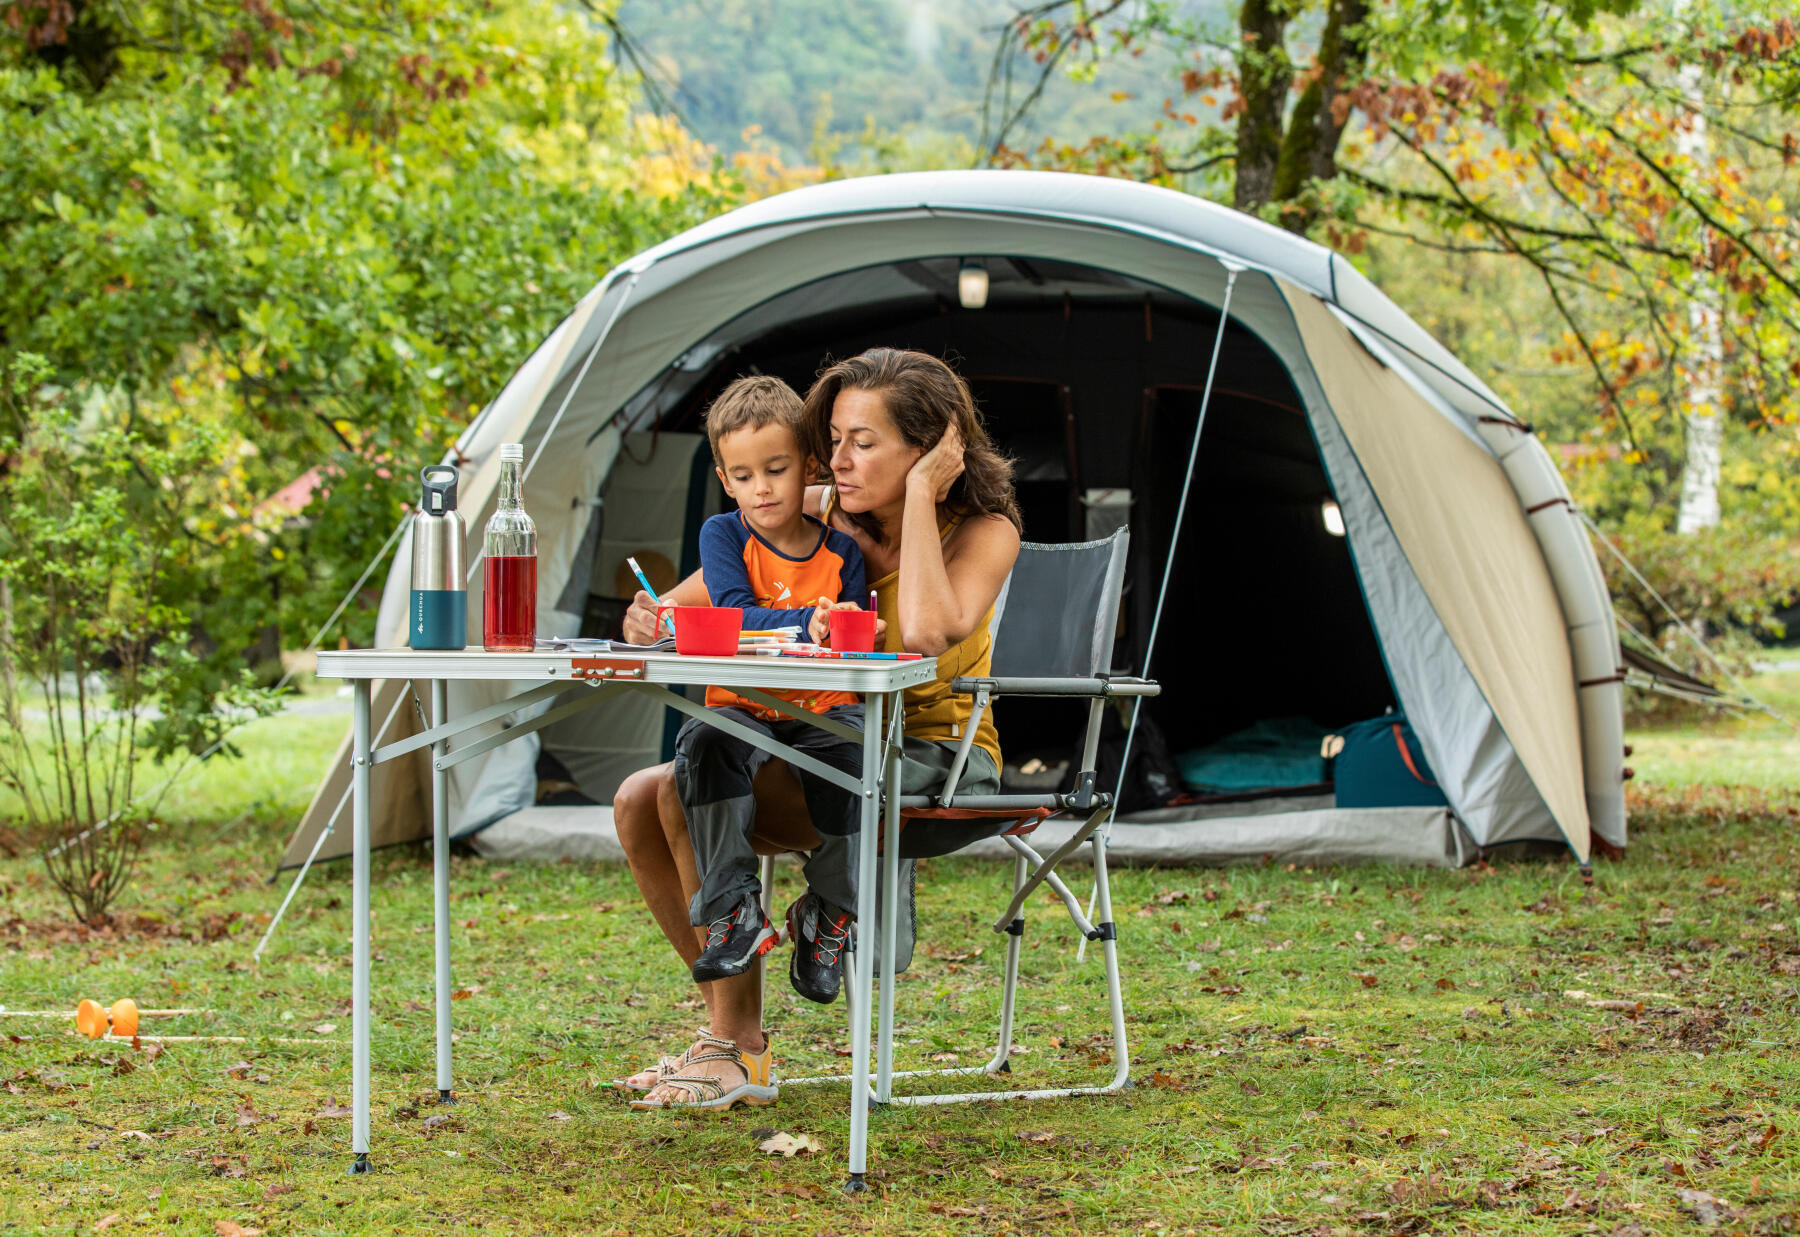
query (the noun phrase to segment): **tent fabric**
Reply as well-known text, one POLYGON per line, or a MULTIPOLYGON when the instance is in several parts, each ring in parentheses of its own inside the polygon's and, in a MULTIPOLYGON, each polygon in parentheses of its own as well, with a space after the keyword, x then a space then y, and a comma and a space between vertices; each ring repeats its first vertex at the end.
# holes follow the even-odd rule
POLYGON ((1505 474, 1485 449, 1441 415, 1399 371, 1375 356, 1316 298, 1292 289, 1286 296, 1327 397, 1424 592, 1540 794, 1579 859, 1587 861, 1591 846, 1580 759, 1581 743, 1574 674, 1560 607, 1542 555, 1505 474))
MULTIPOLYGON (((1287 802, 1307 805, 1301 809, 1207 820, 1185 819, 1172 808, 1168 820, 1146 819, 1159 813, 1138 813, 1113 832, 1108 848, 1109 862, 1141 866, 1260 864, 1279 854, 1286 861, 1319 865, 1389 862, 1438 867, 1462 866, 1477 852, 1452 815, 1441 808, 1337 809, 1313 799, 1287 802)), ((502 819, 473 839, 477 850, 487 858, 504 861, 554 861, 564 858, 610 862, 624 861, 610 807, 532 807, 502 819)), ((1079 829, 1080 821, 1050 819, 1034 830, 1032 844, 1045 854, 1060 847, 1079 829)), ((1013 854, 1001 838, 990 838, 965 849, 958 856, 1007 860, 1013 854)), ((1087 848, 1078 848, 1068 862, 1089 862, 1087 848)))
MULTIPOLYGON (((1545 450, 1473 375, 1339 256, 1253 218, 1174 191, 1095 177, 987 171, 886 175, 795 190, 734 211, 645 252, 611 273, 542 344, 460 440, 465 510, 474 536, 491 508, 501 441, 524 441, 530 464, 526 497, 540 528, 540 608, 546 634, 571 634, 580 620, 572 580, 593 561, 593 499, 613 474, 621 430, 647 429, 722 357, 790 318, 880 303, 914 286, 895 276, 901 264, 981 253, 1079 265, 1217 307, 1231 266, 1239 267, 1231 313, 1289 372, 1343 505, 1359 568, 1374 562, 1394 587, 1364 584, 1393 680, 1436 769, 1461 769, 1452 804, 1477 837, 1545 836, 1555 820, 1585 856, 1588 823, 1613 842, 1625 840, 1617 684, 1587 685, 1617 669, 1609 602, 1585 536, 1553 501, 1525 517, 1520 494, 1567 495, 1545 450), (1450 687, 1438 734, 1430 731, 1420 699, 1450 687), (1416 466, 1437 469, 1419 502, 1406 501, 1416 466), (1499 554, 1492 565, 1440 561, 1457 553, 1499 554), (1386 548, 1364 542, 1388 525, 1386 548), (1358 388, 1367 380, 1384 392, 1378 401, 1358 388), (1434 511, 1444 528, 1419 528, 1434 511)), ((456 769, 451 828, 460 834, 533 808, 535 739, 501 747, 456 769)), ((397 782, 376 807, 377 843, 428 834, 425 794, 397 782)), ((302 858, 337 810, 349 780, 346 742, 288 850, 302 858)), ((377 643, 400 644, 411 554, 403 542, 384 592, 377 643)), ((458 684, 451 691, 457 711, 505 695, 504 685, 458 684)), ((339 829, 320 853, 345 853, 349 830, 339 829)), ((377 684, 375 722, 397 693, 377 684)))
POLYGON ((1428 761, 1475 842, 1482 846, 1555 835, 1545 804, 1485 700, 1401 548, 1381 504, 1336 418, 1321 411, 1322 402, 1308 415, 1345 521, 1347 536, 1379 644, 1402 710, 1412 718, 1428 761))

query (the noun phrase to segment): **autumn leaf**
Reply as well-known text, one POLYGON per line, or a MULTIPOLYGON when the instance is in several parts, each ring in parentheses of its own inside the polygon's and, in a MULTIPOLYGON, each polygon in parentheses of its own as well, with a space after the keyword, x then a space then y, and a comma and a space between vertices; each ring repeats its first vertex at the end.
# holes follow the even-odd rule
POLYGON ((758 1149, 769 1155, 780 1155, 786 1158, 792 1158, 797 1155, 820 1153, 825 1148, 810 1134, 793 1135, 785 1132, 779 1132, 758 1144, 758 1149))
POLYGON ((327 1100, 323 1107, 318 1111, 317 1116, 331 1118, 353 1116, 353 1108, 342 1105, 334 1098, 327 1100))
POLYGON ((218 1237, 261 1237, 263 1230, 255 1228, 246 1228, 233 1220, 215 1220, 215 1232, 218 1237))
POLYGON ((1023 1130, 1018 1133, 1017 1137, 1022 1141, 1035 1144, 1045 1144, 1053 1142, 1059 1137, 1055 1132, 1043 1130, 1023 1130))
POLYGON ((310 1028, 315 1034, 324 1035, 328 1035, 332 1033, 337 1029, 336 1024, 330 1023, 321 1023, 310 1028))

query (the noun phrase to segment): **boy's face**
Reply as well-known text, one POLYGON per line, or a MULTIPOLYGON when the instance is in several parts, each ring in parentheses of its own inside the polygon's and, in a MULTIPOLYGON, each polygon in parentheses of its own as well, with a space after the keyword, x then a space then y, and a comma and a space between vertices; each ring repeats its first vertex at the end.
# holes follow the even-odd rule
POLYGON ((759 427, 746 427, 724 434, 717 443, 721 466, 715 469, 725 489, 748 521, 762 533, 778 533, 801 519, 807 483, 817 470, 816 462, 802 452, 793 430, 777 422, 759 427))

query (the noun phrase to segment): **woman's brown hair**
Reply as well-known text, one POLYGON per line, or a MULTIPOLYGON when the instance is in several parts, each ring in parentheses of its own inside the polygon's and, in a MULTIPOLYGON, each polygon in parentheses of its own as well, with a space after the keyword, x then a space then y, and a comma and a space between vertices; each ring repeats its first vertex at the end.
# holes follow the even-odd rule
MULTIPOLYGON (((835 400, 843 390, 863 390, 880 394, 887 413, 906 443, 929 452, 953 421, 958 427, 964 444, 964 470, 953 483, 944 502, 960 515, 1002 515, 1023 531, 1012 484, 1012 462, 995 448, 985 429, 967 383, 943 361, 923 352, 877 347, 831 365, 822 372, 805 397, 802 413, 804 446, 820 460, 831 459, 830 420, 835 400)), ((871 513, 844 513, 878 542, 882 536, 879 523, 871 513)))

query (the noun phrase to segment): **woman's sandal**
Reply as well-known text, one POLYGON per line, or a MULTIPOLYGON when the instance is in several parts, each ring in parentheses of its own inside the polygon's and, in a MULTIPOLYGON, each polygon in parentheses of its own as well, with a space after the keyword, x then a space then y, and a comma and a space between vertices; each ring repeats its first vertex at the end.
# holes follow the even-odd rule
POLYGON ((652 1091, 665 1078, 679 1073, 687 1064, 691 1055, 701 1048, 701 1042, 709 1038, 705 1029, 695 1032, 699 1038, 695 1043, 678 1055, 662 1055, 656 1064, 627 1077, 614 1080, 613 1086, 618 1089, 640 1092, 652 1091))
POLYGON ((636 1110, 669 1109, 703 1109, 726 1111, 740 1103, 752 1106, 767 1106, 775 1103, 779 1096, 772 1069, 772 1048, 767 1045, 761 1053, 753 1054, 739 1049, 735 1042, 703 1033, 701 1039, 708 1051, 686 1054, 682 1070, 705 1062, 724 1061, 739 1065, 745 1073, 745 1082, 728 1089, 725 1080, 708 1074, 672 1072, 662 1073, 658 1086, 672 1088, 688 1097, 680 1100, 633 1099, 629 1106, 636 1110))

